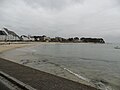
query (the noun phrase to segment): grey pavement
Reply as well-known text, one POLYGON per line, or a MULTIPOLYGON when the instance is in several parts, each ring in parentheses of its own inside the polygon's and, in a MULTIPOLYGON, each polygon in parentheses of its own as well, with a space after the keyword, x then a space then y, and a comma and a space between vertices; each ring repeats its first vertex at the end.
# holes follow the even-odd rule
POLYGON ((64 78, 59 77, 48 73, 46 73, 42 71, 36 70, 32 68, 21 65, 7 60, 0 58, 0 71, 1 71, 8 74, 9 75, 28 85, 29 85, 34 88, 38 90, 97 90, 96 88, 89 86, 79 83, 69 80, 68 80, 64 78))
POLYGON ((7 86, 0 81, 0 90, 10 90, 7 86))

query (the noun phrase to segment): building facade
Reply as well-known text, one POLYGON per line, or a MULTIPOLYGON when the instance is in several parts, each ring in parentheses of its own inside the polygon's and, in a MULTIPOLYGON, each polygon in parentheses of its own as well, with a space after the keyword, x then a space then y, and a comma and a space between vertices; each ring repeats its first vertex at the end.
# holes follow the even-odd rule
POLYGON ((8 28, 2 28, 4 29, 0 30, 0 41, 16 41, 20 40, 19 36, 14 32, 7 29, 8 28))

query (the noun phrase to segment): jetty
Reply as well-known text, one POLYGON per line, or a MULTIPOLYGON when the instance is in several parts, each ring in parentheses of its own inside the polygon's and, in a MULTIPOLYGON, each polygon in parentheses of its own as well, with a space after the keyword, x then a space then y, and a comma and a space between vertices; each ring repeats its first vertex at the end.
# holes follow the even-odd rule
POLYGON ((11 61, 0 58, 0 72, 3 72, 1 73, 0 74, 0 76, 2 76, 12 82, 16 85, 20 86, 23 90, 97 90, 96 88, 89 86, 79 83, 63 78, 57 76, 41 71, 25 66, 22 65, 17 63, 11 62, 11 61))

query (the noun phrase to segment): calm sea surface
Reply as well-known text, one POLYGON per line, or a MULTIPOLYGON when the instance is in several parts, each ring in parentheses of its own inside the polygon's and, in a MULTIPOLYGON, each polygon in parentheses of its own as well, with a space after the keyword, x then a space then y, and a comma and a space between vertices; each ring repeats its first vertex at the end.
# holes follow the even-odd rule
POLYGON ((76 44, 78 43, 72 44, 61 44, 57 43, 59 44, 40 44, 33 47, 29 47, 13 50, 6 52, 2 54, 1 53, 2 57, 10 58, 13 59, 22 64, 30 66, 30 65, 41 70, 60 76, 71 78, 73 77, 68 74, 72 74, 76 76, 74 77, 78 77, 81 76, 81 79, 87 80, 92 83, 93 83, 98 87, 103 89, 104 90, 120 90, 120 49, 115 49, 113 48, 117 45, 111 44, 76 44), (66 70, 68 72, 63 72, 66 70))

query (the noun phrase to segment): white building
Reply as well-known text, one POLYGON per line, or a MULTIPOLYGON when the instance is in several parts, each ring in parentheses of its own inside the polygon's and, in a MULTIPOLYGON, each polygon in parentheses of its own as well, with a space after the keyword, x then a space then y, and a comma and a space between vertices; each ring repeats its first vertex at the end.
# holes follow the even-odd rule
POLYGON ((0 30, 0 41, 13 41, 20 40, 19 36, 14 32, 7 29, 8 28, 2 28, 4 29, 0 30))
POLYGON ((29 34, 28 36, 24 35, 22 35, 21 38, 23 41, 34 41, 34 37, 33 39, 29 34))
POLYGON ((5 41, 7 37, 7 35, 4 31, 0 30, 0 41, 5 41))

